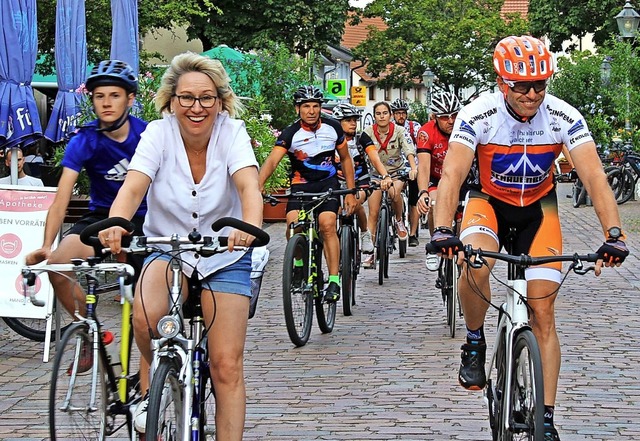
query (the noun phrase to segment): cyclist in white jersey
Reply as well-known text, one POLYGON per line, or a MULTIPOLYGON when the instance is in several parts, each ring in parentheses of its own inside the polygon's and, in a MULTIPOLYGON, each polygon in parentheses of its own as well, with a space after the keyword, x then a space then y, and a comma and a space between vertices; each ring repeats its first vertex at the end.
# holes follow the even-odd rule
MULTIPOLYGON (((596 265, 596 275, 600 274, 602 266, 619 266, 628 254, 615 199, 609 187, 595 146, 583 117, 576 109, 563 101, 544 92, 554 70, 552 56, 541 41, 530 36, 512 37, 501 40, 496 47, 493 58, 499 92, 482 96, 460 110, 453 129, 439 187, 439 196, 434 215, 435 230, 428 249, 461 260, 460 251, 465 243, 489 251, 499 251, 511 229, 515 228, 514 248, 512 254, 528 253, 535 256, 562 253, 562 240, 552 166, 564 143, 569 150, 579 176, 588 190, 600 221, 605 242, 597 251, 600 258, 596 265), (478 161, 481 191, 470 191, 465 209, 459 238, 449 229, 458 203, 458 191, 468 173, 475 155, 478 161)), ((554 304, 561 276, 560 265, 535 266, 526 271, 532 327, 539 344, 543 363, 545 418, 545 441, 559 441, 553 419, 560 362, 560 346, 555 326, 554 304)), ((467 329, 467 341, 462 347, 459 381, 466 389, 481 390, 486 382, 484 367, 486 347, 483 327, 488 304, 474 291, 480 289, 486 298, 490 300, 489 269, 471 270, 468 281, 466 267, 460 280, 459 291, 467 329)))

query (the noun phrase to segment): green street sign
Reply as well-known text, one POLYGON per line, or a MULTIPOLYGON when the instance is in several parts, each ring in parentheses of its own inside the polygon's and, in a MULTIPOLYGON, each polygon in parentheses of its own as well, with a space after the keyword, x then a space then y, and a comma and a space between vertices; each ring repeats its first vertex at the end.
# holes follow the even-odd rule
POLYGON ((346 98, 348 94, 347 93, 347 80, 343 79, 339 79, 335 80, 327 80, 327 87, 326 92, 338 98, 346 98))

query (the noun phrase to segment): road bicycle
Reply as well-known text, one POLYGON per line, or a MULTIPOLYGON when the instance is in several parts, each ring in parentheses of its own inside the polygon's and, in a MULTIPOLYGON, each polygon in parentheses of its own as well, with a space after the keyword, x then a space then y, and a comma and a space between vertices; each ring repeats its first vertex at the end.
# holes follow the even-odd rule
POLYGON ((49 418, 50 436, 52 440, 75 438, 101 440, 115 433, 125 425, 132 440, 136 440, 138 436, 132 426, 132 411, 141 399, 137 374, 129 371, 132 342, 130 314, 133 297, 133 267, 125 263, 113 262, 102 262, 100 257, 91 257, 85 260, 73 258, 70 264, 42 264, 26 267, 22 270, 23 282, 26 291, 33 292, 37 284, 37 276, 44 272, 55 272, 69 278, 71 284, 79 282, 63 273, 74 272, 85 278, 87 287, 86 304, 86 316, 82 316, 75 310, 76 321, 69 325, 57 345, 55 358, 53 363, 49 397, 49 418), (103 325, 97 314, 99 295, 99 274, 116 273, 122 307, 119 354, 112 355, 103 337, 103 325))
POLYGON ((467 245, 464 249, 465 261, 468 267, 477 269, 488 264, 486 259, 496 259, 507 263, 508 275, 506 286, 506 302, 499 307, 490 304, 499 311, 496 338, 487 372, 487 384, 484 390, 484 396, 488 406, 490 424, 493 440, 508 440, 525 439, 535 441, 544 441, 544 393, 541 358, 538 344, 529 322, 529 307, 527 301, 527 283, 525 277, 525 269, 532 266, 555 262, 572 262, 568 270, 583 275, 594 268, 585 268, 583 262, 596 262, 598 254, 581 255, 577 254, 534 257, 524 254, 517 256, 499 252, 484 251, 467 245))
MULTIPOLYGON (((377 222, 375 246, 376 256, 378 263, 378 281, 379 285, 383 284, 385 278, 388 278, 388 268, 390 255, 396 247, 396 242, 399 242, 399 257, 404 258, 406 254, 407 240, 399 240, 397 230, 395 219, 395 215, 391 201, 388 194, 390 190, 381 190, 378 182, 374 183, 371 188, 380 189, 382 196, 377 222)), ((404 169, 391 174, 392 180, 400 180, 404 182, 408 181, 408 174, 404 169)), ((403 212, 406 210, 403 206, 403 212)))
POLYGON ((360 269, 362 255, 360 247, 360 231, 354 215, 347 215, 345 211, 341 210, 338 220, 339 222, 338 232, 340 243, 340 270, 343 313, 346 317, 353 314, 352 307, 356 305, 356 284, 360 269))
MULTIPOLYGON (((207 333, 213 323, 205 325, 200 302, 200 293, 202 289, 195 271, 189 282, 189 300, 182 305, 182 253, 191 252, 207 257, 227 251, 227 237, 202 236, 198 231, 192 231, 185 237, 174 234, 168 237, 133 236, 129 247, 123 251, 134 254, 145 254, 157 252, 170 256, 171 281, 168 291, 169 309, 166 315, 159 320, 157 327, 158 337, 152 338, 151 343, 153 358, 150 371, 150 384, 145 436, 149 439, 202 441, 214 438, 215 391, 209 368, 207 333), (170 245, 171 249, 165 252, 157 245, 170 245), (187 318, 189 326, 184 325, 187 318)), ((252 246, 265 246, 269 241, 269 235, 261 229, 234 218, 226 217, 218 220, 211 226, 214 232, 230 226, 256 237, 252 246)), ((133 224, 121 218, 109 218, 87 227, 82 234, 90 237, 95 244, 97 232, 113 226, 119 226, 133 232, 133 224)), ((234 250, 245 251, 250 248, 235 246, 234 250)))
POLYGON ((636 192, 637 183, 640 178, 640 156, 633 151, 633 147, 629 144, 626 144, 619 150, 614 151, 615 159, 610 166, 606 167, 605 170, 609 184, 613 191, 618 204, 622 204, 632 199, 636 192))
MULTIPOLYGON (((283 306, 286 325, 288 334, 293 344, 298 347, 303 346, 307 343, 310 336, 312 326, 314 304, 319 329, 324 333, 331 333, 335 324, 336 308, 336 302, 325 302, 323 296, 325 283, 323 261, 323 241, 318 230, 319 220, 318 208, 326 201, 348 194, 355 194, 359 189, 351 189, 329 190, 325 192, 316 193, 302 192, 293 192, 287 197, 301 199, 302 206, 298 213, 298 219, 288 226, 290 232, 283 260, 283 306), (294 264, 298 259, 302 261, 302 266, 294 264)), ((279 203, 277 199, 272 196, 264 196, 273 203, 279 203)), ((349 233, 344 233, 345 242, 349 233)), ((342 280, 343 290, 346 282, 342 280)))

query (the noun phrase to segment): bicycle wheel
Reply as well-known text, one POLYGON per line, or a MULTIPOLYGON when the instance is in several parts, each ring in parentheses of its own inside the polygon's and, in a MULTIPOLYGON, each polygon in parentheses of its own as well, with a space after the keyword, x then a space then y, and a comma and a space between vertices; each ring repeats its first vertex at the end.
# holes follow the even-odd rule
POLYGON ((388 264, 389 253, 388 246, 389 219, 387 210, 385 207, 381 207, 378 220, 377 229, 377 249, 379 265, 378 272, 378 281, 379 285, 382 285, 385 277, 385 269, 388 264))
POLYGON ((49 423, 51 440, 81 439, 86 440, 103 440, 108 433, 107 426, 113 429, 113 421, 111 417, 107 422, 108 396, 107 383, 104 365, 101 357, 90 359, 93 348, 93 334, 86 323, 75 323, 69 327, 56 347, 56 353, 53 365, 49 397, 49 423), (87 362, 92 365, 87 370, 87 362))
MULTIPOLYGON (((497 441, 502 419, 502 397, 504 389, 504 383, 506 364, 505 352, 506 336, 506 330, 503 326, 500 330, 500 337, 495 348, 490 371, 487 380, 487 384, 485 390, 485 394, 488 406, 490 427, 492 432, 492 440, 497 441)), ((500 318, 503 312, 500 311, 500 318)), ((497 321, 500 323, 500 319, 497 321)))
POLYGON ((586 197, 587 195, 585 187, 580 179, 576 179, 572 187, 572 204, 575 209, 582 205, 586 204, 586 197))
POLYGON ((204 370, 202 371, 199 386, 199 421, 200 439, 204 441, 207 440, 215 440, 215 391, 209 368, 209 364, 208 362, 204 364, 204 370))
POLYGON ((500 430, 504 432, 503 440, 520 440, 543 441, 544 437, 544 395, 541 358, 537 341, 531 330, 525 329, 517 334, 512 355, 513 369, 509 386, 510 396, 509 408, 504 400, 503 405, 504 417, 509 419, 508 429, 501 425, 500 430))
POLYGON ((630 200, 633 196, 635 189, 635 180, 632 173, 625 168, 614 166, 606 168, 607 180, 613 192, 617 202, 620 205, 630 200))
POLYGON ((337 307, 336 302, 326 303, 323 298, 324 292, 324 273, 328 274, 328 269, 323 267, 323 253, 322 246, 316 241, 316 249, 314 253, 316 261, 316 274, 315 278, 316 290, 317 295, 314 296, 316 313, 319 328, 322 333, 331 333, 334 327, 337 307))
POLYGON ((352 252, 353 240, 351 227, 347 226, 343 226, 340 231, 340 267, 343 313, 346 317, 352 315, 352 309, 351 311, 353 292, 353 283, 355 280, 353 272, 353 262, 355 258, 352 252))
POLYGON ((313 287, 309 286, 308 240, 303 234, 296 234, 287 242, 283 264, 283 306, 286 325, 289 336, 293 344, 299 347, 306 344, 310 336, 313 318, 313 287), (294 268, 294 256, 302 257, 303 265, 301 270, 294 268))
POLYGON ((449 329, 451 338, 455 338, 456 326, 456 317, 459 312, 458 289, 458 270, 457 265, 453 259, 445 259, 445 278, 447 310, 447 322, 449 329))
MULTIPOLYGON (((28 339, 39 342, 44 342, 46 334, 46 320, 38 319, 3 317, 4 322, 15 332, 28 339)), ((73 321, 70 315, 63 312, 61 315, 61 335, 65 333, 73 321)), ((55 329, 51 329, 51 341, 55 341, 55 329)))
MULTIPOLYGON (((183 414, 183 400, 184 392, 180 380, 180 364, 178 358, 163 357, 160 361, 158 367, 154 373, 149 393, 149 400, 146 424, 146 438, 153 440, 182 440, 183 425, 186 421, 183 414)), ((183 387, 191 387, 190 384, 183 387)))

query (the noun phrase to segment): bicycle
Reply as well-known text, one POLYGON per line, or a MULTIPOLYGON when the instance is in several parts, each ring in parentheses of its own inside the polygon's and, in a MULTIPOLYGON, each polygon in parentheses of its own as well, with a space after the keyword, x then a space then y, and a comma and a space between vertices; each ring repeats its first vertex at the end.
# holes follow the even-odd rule
POLYGON ((356 284, 360 269, 362 255, 359 242, 360 240, 359 228, 354 215, 348 215, 342 210, 339 215, 339 223, 338 234, 340 242, 340 271, 342 294, 343 315, 350 316, 353 314, 352 308, 356 303, 356 284))
MULTIPOLYGON (((302 207, 298 212, 298 220, 289 225, 290 234, 285 251, 283 262, 283 304, 285 320, 288 334, 293 344, 298 347, 303 346, 307 343, 310 336, 312 326, 314 303, 318 325, 322 333, 331 333, 335 324, 336 304, 324 302, 323 293, 325 283, 323 269, 323 243, 317 227, 319 214, 316 210, 327 200, 343 195, 354 194, 359 190, 353 189, 335 190, 331 189, 325 192, 318 193, 296 192, 292 193, 287 197, 303 199, 302 207), (302 266, 295 266, 294 259, 302 259, 302 266)), ((272 196, 264 196, 273 203, 280 203, 277 199, 272 196)), ((348 233, 344 233, 345 241, 348 241, 348 233)))
POLYGON ((517 256, 499 252, 484 251, 467 245, 464 249, 464 259, 469 267, 478 269, 487 264, 486 258, 494 259, 506 262, 508 267, 508 280, 504 284, 507 289, 506 302, 499 307, 490 304, 499 311, 496 338, 487 372, 487 383, 483 393, 488 406, 490 424, 493 440, 503 440, 526 439, 536 441, 544 441, 544 394, 541 357, 537 341, 529 324, 529 308, 527 302, 527 283, 525 277, 525 268, 532 266, 555 262, 572 262, 569 270, 582 275, 593 269, 592 267, 585 268, 583 262, 596 262, 598 254, 581 255, 577 254, 534 257, 524 254, 517 256))
MULTIPOLYGON (((183 306, 181 294, 182 266, 181 253, 191 251, 206 257, 227 251, 227 238, 204 236, 193 230, 186 238, 175 234, 169 237, 133 236, 129 247, 123 250, 128 253, 141 254, 158 251, 170 255, 171 283, 168 291, 169 309, 166 315, 160 319, 157 328, 159 337, 151 339, 153 358, 151 366, 149 397, 146 425, 146 436, 152 439, 195 441, 210 439, 215 436, 214 418, 215 408, 215 392, 209 369, 207 334, 212 324, 205 326, 199 295, 202 288, 194 276, 189 281, 189 299, 183 306), (171 251, 162 251, 154 245, 171 245, 171 251), (185 325, 185 319, 189 319, 189 332, 185 325)), ((252 246, 265 246, 269 241, 269 235, 260 229, 237 219, 226 217, 218 220, 211 226, 214 232, 226 227, 232 227, 255 236, 252 246)), ((109 218, 87 227, 82 234, 90 236, 93 243, 98 240, 95 236, 99 231, 114 226, 119 226, 133 232, 133 224, 121 218, 109 218)), ((235 246, 235 250, 245 251, 250 248, 235 246)))
MULTIPOLYGON (((378 281, 379 285, 383 284, 385 278, 388 278, 388 268, 390 255, 396 247, 396 242, 399 242, 399 257, 404 258, 406 254, 407 240, 398 240, 397 228, 395 221, 395 214, 388 194, 389 190, 381 190, 382 196, 377 222, 375 247, 378 264, 378 281)), ((406 182, 408 179, 408 174, 404 169, 391 174, 392 179, 406 182)), ((380 189, 379 183, 374 183, 371 188, 380 189)))
POLYGON ((605 170, 609 184, 614 192, 618 205, 622 204, 632 199, 636 192, 637 183, 640 178, 640 156, 633 151, 633 147, 629 144, 625 144, 621 149, 613 151, 614 155, 614 159, 611 166, 606 167, 605 170))
MULTIPOLYGON (((136 374, 129 372, 132 341, 130 314, 133 297, 133 267, 125 263, 113 262, 101 262, 101 257, 91 257, 85 260, 74 258, 70 264, 40 264, 22 268, 24 290, 31 292, 35 289, 37 275, 46 272, 75 272, 87 278, 86 317, 75 314, 77 320, 68 326, 57 345, 53 364, 49 398, 49 414, 50 436, 52 440, 79 437, 86 439, 102 439, 113 434, 126 425, 132 440, 138 439, 132 424, 132 411, 141 398, 136 374), (117 276, 122 307, 120 356, 111 357, 102 336, 102 324, 97 315, 99 293, 98 273, 115 272, 117 276), (126 417, 123 423, 116 420, 121 416, 126 417)), ((79 282, 69 277, 71 284, 79 282)))

